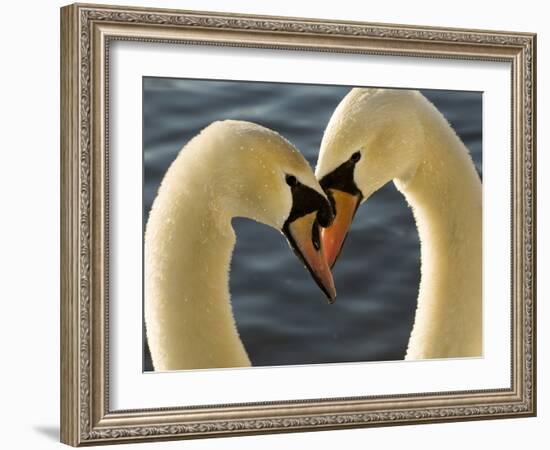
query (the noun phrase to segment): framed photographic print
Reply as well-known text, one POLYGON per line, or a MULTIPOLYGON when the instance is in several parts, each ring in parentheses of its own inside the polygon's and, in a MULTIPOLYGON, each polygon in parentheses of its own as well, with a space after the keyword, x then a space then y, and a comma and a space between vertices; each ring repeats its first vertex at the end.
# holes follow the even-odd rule
POLYGON ((535 84, 536 36, 532 34, 136 8, 77 4, 61 8, 62 105, 61 440, 71 445, 97 444, 527 416, 536 414, 535 283, 535 84))

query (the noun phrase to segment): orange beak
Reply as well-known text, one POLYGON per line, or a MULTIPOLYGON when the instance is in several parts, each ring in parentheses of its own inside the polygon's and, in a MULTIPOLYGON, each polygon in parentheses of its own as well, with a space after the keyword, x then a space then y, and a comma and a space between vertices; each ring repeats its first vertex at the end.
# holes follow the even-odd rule
POLYGON ((323 245, 320 235, 320 227, 317 221, 317 212, 315 211, 296 219, 288 224, 285 228, 284 232, 288 240, 291 247, 307 268, 314 279, 327 297, 330 303, 334 302, 336 295, 336 291, 332 275, 324 252, 323 245))
POLYGON ((351 224, 361 199, 360 195, 349 193, 335 189, 328 189, 328 194, 333 201, 333 205, 336 211, 335 219, 329 227, 322 229, 321 234, 322 247, 324 248, 324 252, 329 268, 333 267, 341 251, 349 230, 351 224))

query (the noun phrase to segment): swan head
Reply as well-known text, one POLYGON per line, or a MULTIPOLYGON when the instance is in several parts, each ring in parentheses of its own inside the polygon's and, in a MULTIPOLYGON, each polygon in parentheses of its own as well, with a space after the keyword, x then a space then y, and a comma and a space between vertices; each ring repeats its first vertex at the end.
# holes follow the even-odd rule
POLYGON ((329 198, 335 213, 335 219, 331 226, 322 230, 322 239, 328 263, 331 268, 338 258, 357 208, 373 193, 391 180, 402 186, 414 176, 419 162, 423 159, 422 150, 419 140, 423 139, 423 129, 418 119, 417 105, 422 96, 417 91, 403 90, 355 88, 348 93, 335 110, 328 124, 323 137, 316 170, 316 175, 329 198))
POLYGON ((209 189, 213 189, 217 212, 225 212, 226 217, 246 217, 275 228, 283 233, 293 251, 302 262, 330 301, 334 301, 336 294, 332 275, 324 254, 320 234, 320 227, 328 227, 334 218, 328 197, 319 184, 310 166, 300 152, 289 142, 277 133, 259 125, 241 121, 226 120, 210 125, 200 134, 207 144, 201 143, 202 161, 209 165, 210 179, 204 181, 209 189))

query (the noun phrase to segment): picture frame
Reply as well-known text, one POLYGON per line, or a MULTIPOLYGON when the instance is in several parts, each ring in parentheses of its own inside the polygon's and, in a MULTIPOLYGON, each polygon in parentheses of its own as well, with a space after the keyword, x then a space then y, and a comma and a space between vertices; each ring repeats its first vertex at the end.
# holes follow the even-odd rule
POLYGON ((73 446, 285 432, 536 416, 536 35, 528 33, 427 27, 219 13, 76 4, 61 8, 61 441, 73 446), (510 284, 509 311, 510 351, 508 357, 509 386, 479 389, 443 390, 389 394, 314 397, 272 400, 260 396, 253 401, 118 409, 111 408, 112 386, 109 319, 110 315, 109 290, 115 276, 110 269, 110 187, 117 172, 110 172, 109 140, 111 129, 109 104, 111 44, 122 41, 186 46, 203 45, 219 48, 234 48, 300 52, 407 57, 420 61, 502 62, 510 66, 510 149, 505 153, 510 159, 510 183, 504 188, 510 195, 510 284))

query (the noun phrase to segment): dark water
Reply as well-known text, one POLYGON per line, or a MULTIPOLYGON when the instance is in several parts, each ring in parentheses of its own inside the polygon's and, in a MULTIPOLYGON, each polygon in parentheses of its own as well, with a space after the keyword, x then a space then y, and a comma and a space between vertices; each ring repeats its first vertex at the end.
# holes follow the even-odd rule
MULTIPOLYGON (((232 263, 231 280, 232 302, 240 334, 253 364, 257 366, 403 359, 413 322, 420 274, 419 242, 411 211, 390 182, 359 208, 344 249, 334 271, 338 297, 335 304, 329 305, 311 277, 290 250, 283 236, 266 226, 244 219, 234 219, 237 242, 232 263)), ((144 198, 143 213, 144 227, 159 184, 166 170, 184 144, 211 122, 222 119, 236 119, 252 121, 277 131, 297 146, 314 168, 324 129, 333 111, 351 87, 248 82, 227 82, 154 78, 144 78, 143 103, 144 198)), ((447 118, 470 150, 481 175, 482 93, 428 90, 423 92, 447 118)), ((152 370, 149 352, 144 340, 144 371, 152 370)))

